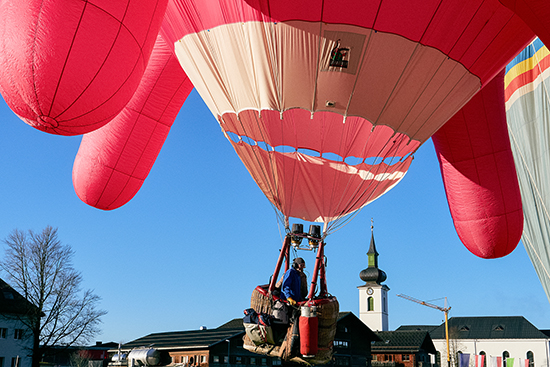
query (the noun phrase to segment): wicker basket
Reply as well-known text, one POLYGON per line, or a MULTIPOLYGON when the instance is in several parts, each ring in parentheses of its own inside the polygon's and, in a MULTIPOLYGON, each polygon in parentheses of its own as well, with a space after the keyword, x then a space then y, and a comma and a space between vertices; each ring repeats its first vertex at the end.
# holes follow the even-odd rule
MULTIPOLYGON (((296 327, 293 332, 292 324, 288 327, 287 335, 281 345, 267 345, 256 346, 246 335, 243 339, 243 347, 248 351, 272 357, 279 357, 284 361, 288 361, 300 363, 308 365, 318 365, 325 364, 331 361, 333 353, 333 343, 336 332, 336 328, 339 311, 339 305, 336 297, 329 297, 327 298, 315 299, 302 303, 308 305, 317 307, 318 327, 318 353, 313 357, 304 358, 295 347, 296 339, 296 327)), ((271 314, 274 303, 276 298, 268 295, 267 289, 268 285, 255 287, 251 297, 251 306, 256 312, 271 314)))

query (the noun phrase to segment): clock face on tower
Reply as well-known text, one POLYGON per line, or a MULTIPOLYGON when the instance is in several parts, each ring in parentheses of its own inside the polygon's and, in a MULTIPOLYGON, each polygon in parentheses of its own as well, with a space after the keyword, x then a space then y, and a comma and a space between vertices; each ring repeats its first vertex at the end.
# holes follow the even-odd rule
POLYGON ((373 293, 373 289, 369 287, 367 290, 367 293, 368 295, 372 295, 373 293))

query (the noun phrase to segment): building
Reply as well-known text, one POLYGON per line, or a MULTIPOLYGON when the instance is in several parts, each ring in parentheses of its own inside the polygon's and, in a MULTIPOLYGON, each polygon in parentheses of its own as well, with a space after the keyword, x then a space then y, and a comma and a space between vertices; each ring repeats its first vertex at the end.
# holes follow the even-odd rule
MULTIPOLYGON (((277 366, 282 364, 280 359, 252 353, 243 348, 243 339, 245 332, 242 319, 238 318, 230 321, 215 329, 200 328, 200 330, 154 333, 125 344, 121 348, 121 352, 128 352, 135 348, 151 346, 160 351, 168 352, 171 359, 171 364, 181 366, 213 367, 220 366, 277 366)), ((366 367, 371 359, 371 343, 379 339, 364 323, 351 312, 340 312, 338 318, 334 346, 334 355, 332 361, 324 366, 349 366, 366 367)))
POLYGON ((372 367, 422 367, 431 366, 432 362, 435 358, 437 351, 428 332, 424 331, 410 330, 412 331, 394 331, 374 332, 382 340, 372 343, 372 367))
POLYGON ((32 357, 33 334, 29 326, 29 315, 36 313, 36 307, 16 291, 4 281, 0 278, 0 367, 31 367, 32 357))
POLYGON ((371 237, 370 246, 367 253, 368 259, 368 267, 360 272, 360 278, 366 283, 358 287, 359 293, 359 309, 360 319, 374 331, 389 331, 389 325, 388 294, 389 286, 382 284, 387 278, 386 273, 378 268, 378 253, 376 249, 373 232, 373 226, 371 226, 371 237))
POLYGON ((372 359, 371 348, 373 343, 381 340, 373 331, 351 312, 340 312, 337 323, 337 328, 334 343, 334 354, 332 362, 325 366, 369 366, 372 359))
MULTIPOLYGON (((506 358, 519 358, 523 361, 528 358, 530 367, 550 367, 550 337, 544 332, 538 329, 522 316, 486 316, 484 317, 453 317, 448 320, 449 330, 449 349, 451 361, 455 361, 455 356, 459 353, 486 355, 484 366, 490 366, 490 357, 502 357, 503 362, 502 367, 506 367, 506 358)), ((447 352, 445 330, 445 323, 438 326, 414 325, 400 327, 396 330, 424 330, 428 331, 438 352, 438 364, 445 366, 447 352)))
POLYGON ((47 355, 43 356, 40 365, 44 367, 48 366, 63 367, 77 367, 81 366, 92 367, 106 367, 114 353, 110 353, 109 350, 116 348, 119 344, 114 342, 104 343, 98 341, 93 346, 63 346, 53 347, 47 355))

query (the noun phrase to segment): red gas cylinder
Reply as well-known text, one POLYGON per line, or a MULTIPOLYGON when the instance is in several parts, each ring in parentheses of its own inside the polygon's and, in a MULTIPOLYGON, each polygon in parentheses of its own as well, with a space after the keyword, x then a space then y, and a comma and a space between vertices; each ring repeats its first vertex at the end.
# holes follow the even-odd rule
POLYGON ((318 351, 318 322, 316 306, 301 306, 301 315, 299 319, 300 348, 300 352, 303 357, 312 357, 316 355, 318 351))

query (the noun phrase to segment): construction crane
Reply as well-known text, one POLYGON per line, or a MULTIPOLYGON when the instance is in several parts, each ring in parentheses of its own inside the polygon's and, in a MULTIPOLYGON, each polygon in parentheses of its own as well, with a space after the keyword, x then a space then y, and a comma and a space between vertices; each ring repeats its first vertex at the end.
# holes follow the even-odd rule
POLYGON ((446 336, 447 356, 447 366, 450 367, 450 359, 449 344, 448 321, 448 312, 451 308, 452 307, 447 307, 447 299, 445 296, 445 307, 441 307, 409 296, 402 294, 397 294, 398 297, 401 297, 414 302, 433 308, 437 309, 445 313, 445 332, 446 336))

